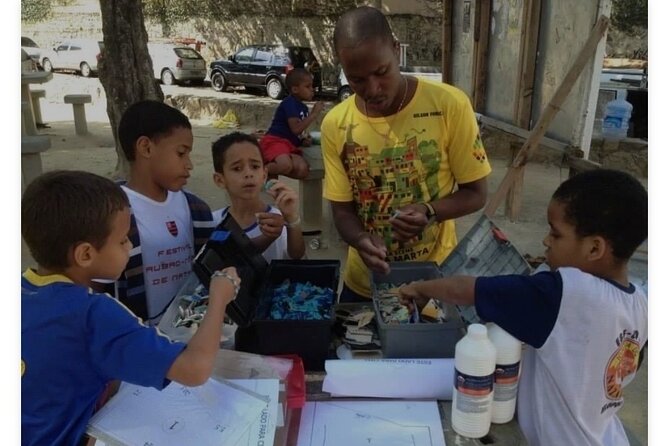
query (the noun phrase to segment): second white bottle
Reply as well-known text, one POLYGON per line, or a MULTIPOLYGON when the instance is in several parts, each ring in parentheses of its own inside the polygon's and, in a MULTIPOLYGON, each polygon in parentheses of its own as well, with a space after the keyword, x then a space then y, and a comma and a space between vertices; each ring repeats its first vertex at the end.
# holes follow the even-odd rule
POLYGON ((522 343, 499 326, 493 323, 486 324, 488 331, 488 337, 495 347, 496 351, 496 363, 494 385, 494 397, 492 405, 492 423, 501 424, 506 423, 512 420, 515 412, 520 371, 521 351, 522 343))

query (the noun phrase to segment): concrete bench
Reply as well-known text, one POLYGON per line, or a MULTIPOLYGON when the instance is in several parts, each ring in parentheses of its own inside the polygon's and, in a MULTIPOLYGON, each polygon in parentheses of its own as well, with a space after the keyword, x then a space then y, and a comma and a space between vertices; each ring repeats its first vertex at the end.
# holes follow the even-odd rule
POLYGON ((47 136, 22 136, 21 143, 21 160, 22 182, 22 190, 24 190, 26 186, 42 173, 41 153, 47 150, 51 147, 50 138, 47 136))
POLYGON ((308 176, 304 179, 300 180, 299 187, 299 193, 301 198, 302 224, 305 232, 315 232, 319 233, 322 229, 322 206, 323 202, 322 193, 322 181, 324 177, 324 168, 321 149, 320 145, 303 147, 303 156, 310 167, 308 176))
POLYGON ((21 133, 22 137, 27 136, 28 134, 28 127, 32 119, 31 113, 32 113, 30 104, 26 101, 21 101, 21 133))
POLYGON ((41 113, 41 108, 39 98, 45 98, 46 94, 45 90, 41 89, 37 89, 30 92, 34 118, 36 125, 44 124, 41 113))
POLYGON ((88 132, 84 104, 92 102, 91 96, 87 94, 71 94, 64 96, 64 103, 73 105, 73 110, 75 126, 76 135, 86 135, 88 132))

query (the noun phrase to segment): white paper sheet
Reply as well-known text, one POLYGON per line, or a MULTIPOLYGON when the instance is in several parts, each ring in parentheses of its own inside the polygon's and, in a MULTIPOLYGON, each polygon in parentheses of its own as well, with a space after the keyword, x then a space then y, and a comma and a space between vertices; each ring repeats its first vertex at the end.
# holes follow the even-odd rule
POLYGON ((88 433, 110 445, 146 446, 181 445, 189 444, 206 445, 237 444, 267 406, 268 399, 232 383, 210 380, 200 387, 188 387, 174 382, 161 391, 154 389, 124 383, 117 394, 90 420, 88 433))
POLYGON ((236 446, 252 446, 265 445, 269 446, 273 445, 277 424, 277 415, 280 410, 278 401, 279 385, 279 380, 275 379, 249 380, 230 380, 230 382, 244 387, 258 394, 268 397, 269 401, 258 419, 252 424, 250 428, 242 437, 236 446))
POLYGON ((297 446, 446 446, 437 401, 403 401, 329 401, 307 402, 302 410, 297 446))
POLYGON ((367 360, 326 360, 325 367, 327 374, 323 383, 323 390, 334 396, 343 396, 420 399, 451 400, 454 375, 454 359, 371 359, 367 360))

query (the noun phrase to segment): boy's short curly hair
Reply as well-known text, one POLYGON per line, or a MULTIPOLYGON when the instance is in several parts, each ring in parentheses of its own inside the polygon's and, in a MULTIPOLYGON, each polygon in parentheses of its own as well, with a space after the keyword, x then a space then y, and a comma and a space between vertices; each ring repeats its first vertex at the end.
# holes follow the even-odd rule
POLYGON ((121 188, 109 179, 85 171, 52 171, 38 177, 28 185, 23 195, 21 205, 21 232, 33 258, 42 267, 59 270, 68 267, 68 253, 78 243, 89 242, 97 249, 101 249, 111 232, 111 224, 115 213, 129 207, 128 198, 121 188))
POLYGON ((179 128, 193 129, 187 116, 177 109, 159 101, 151 100, 144 100, 132 104, 123 114, 119 123, 118 134, 119 139, 124 155, 128 161, 135 161, 136 150, 135 146, 137 141, 141 136, 145 136, 153 140, 170 134, 174 129, 179 128))
POLYGON ((262 159, 262 152, 258 140, 252 135, 241 132, 233 132, 223 136, 212 144, 212 154, 214 169, 216 173, 223 173, 223 169, 225 162, 225 154, 230 147, 234 144, 244 142, 250 143, 257 147, 262 159))
POLYGON ((623 260, 629 259, 640 244, 647 240, 648 228, 648 198, 647 191, 639 181, 625 172, 607 169, 597 169, 578 174, 561 184, 552 196, 553 200, 565 205, 565 220, 574 225, 577 236, 600 235, 612 244, 614 257, 623 260))
POLYGON ((313 78, 312 74, 304 68, 297 67, 290 71, 286 76, 286 80, 285 80, 288 91, 291 92, 292 88, 297 86, 305 80, 313 78))

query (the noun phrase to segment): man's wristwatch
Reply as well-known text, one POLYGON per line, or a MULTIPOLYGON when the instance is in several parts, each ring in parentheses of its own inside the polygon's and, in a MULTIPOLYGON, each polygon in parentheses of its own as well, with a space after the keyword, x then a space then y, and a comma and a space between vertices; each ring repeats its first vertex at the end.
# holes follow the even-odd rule
POLYGON ((425 214, 428 220, 428 224, 433 224, 436 220, 436 212, 434 208, 430 203, 426 202, 425 203, 421 203, 426 207, 426 211, 425 214))

